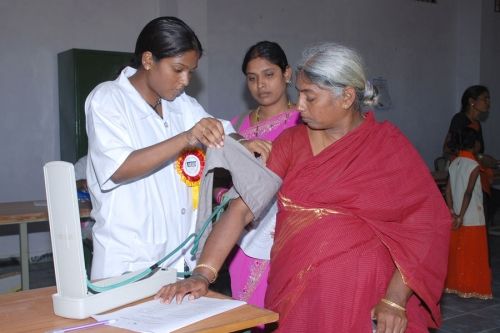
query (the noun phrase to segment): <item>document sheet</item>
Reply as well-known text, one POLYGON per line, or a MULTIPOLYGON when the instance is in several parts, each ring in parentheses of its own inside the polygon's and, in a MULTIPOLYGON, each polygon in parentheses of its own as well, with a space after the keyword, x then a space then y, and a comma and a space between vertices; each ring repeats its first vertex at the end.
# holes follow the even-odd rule
POLYGON ((137 332, 142 332, 163 333, 170 332, 215 315, 235 308, 245 304, 246 302, 229 299, 219 299, 204 297, 194 300, 188 300, 186 297, 181 304, 176 304, 175 300, 169 304, 164 304, 157 300, 153 300, 106 314, 91 316, 98 321, 114 319, 116 321, 109 325, 137 332))

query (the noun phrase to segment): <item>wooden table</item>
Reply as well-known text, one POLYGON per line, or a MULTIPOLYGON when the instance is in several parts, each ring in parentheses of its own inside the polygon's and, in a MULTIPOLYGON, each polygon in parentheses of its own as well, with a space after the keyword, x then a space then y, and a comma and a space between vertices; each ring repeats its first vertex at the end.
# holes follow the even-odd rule
MULTIPOLYGON (((44 222, 48 221, 48 215, 47 206, 45 201, 30 201, 18 202, 0 203, 0 226, 4 225, 19 224, 20 244, 21 273, 22 281, 22 289, 25 290, 29 289, 29 248, 27 224, 35 222, 44 222)), ((90 217, 91 207, 90 201, 85 202, 79 202, 80 212, 80 218, 86 218, 90 217)))
MULTIPOLYGON (((42 288, 0 295, 0 331, 12 333, 25 332, 49 332, 54 329, 94 322, 96 321, 91 318, 80 320, 69 319, 57 316, 53 312, 51 295, 57 291, 55 287, 42 288)), ((278 313, 248 305, 244 305, 185 327, 174 332, 179 333, 206 332, 230 332, 237 331, 264 324, 278 321, 278 313)), ((84 332, 129 332, 126 330, 109 326, 102 326, 93 328, 85 329, 84 332)), ((229 297, 209 291, 208 297, 227 298, 229 297)), ((151 300, 149 298, 142 301, 151 300)))

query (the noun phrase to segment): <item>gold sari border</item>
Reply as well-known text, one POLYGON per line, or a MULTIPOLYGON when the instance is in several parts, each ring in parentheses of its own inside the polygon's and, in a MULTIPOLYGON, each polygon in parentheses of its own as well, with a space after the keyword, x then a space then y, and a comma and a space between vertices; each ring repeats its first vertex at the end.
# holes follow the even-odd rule
POLYGON ((347 215, 352 215, 347 213, 332 209, 326 208, 310 208, 299 205, 292 202, 292 200, 286 197, 280 192, 279 191, 278 196, 280 201, 284 207, 291 210, 295 210, 305 212, 310 212, 314 214, 315 216, 319 218, 328 215, 338 214, 347 215))
POLYGON ((488 294, 486 295, 473 292, 471 293, 467 293, 461 292, 457 290, 446 288, 445 287, 444 292, 450 294, 454 294, 462 298, 476 298, 484 300, 494 299, 492 294, 488 294))

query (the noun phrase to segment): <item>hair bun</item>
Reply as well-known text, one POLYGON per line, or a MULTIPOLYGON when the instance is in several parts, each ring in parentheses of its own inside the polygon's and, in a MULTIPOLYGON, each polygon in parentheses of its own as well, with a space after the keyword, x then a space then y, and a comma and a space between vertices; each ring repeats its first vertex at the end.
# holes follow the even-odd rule
POLYGON ((378 93, 378 89, 368 80, 366 80, 365 85, 365 87, 362 101, 364 105, 369 106, 373 106, 377 104, 379 94, 378 93))

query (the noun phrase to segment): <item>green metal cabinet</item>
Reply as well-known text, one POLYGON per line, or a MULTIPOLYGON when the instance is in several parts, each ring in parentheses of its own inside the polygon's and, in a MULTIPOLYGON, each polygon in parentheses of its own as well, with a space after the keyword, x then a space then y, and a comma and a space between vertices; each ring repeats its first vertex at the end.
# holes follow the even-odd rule
POLYGON ((58 54, 59 111, 60 129, 60 148, 61 160, 74 163, 81 157, 87 154, 88 145, 85 124, 85 112, 84 107, 85 101, 88 95, 99 83, 115 79, 123 67, 130 64, 134 53, 92 50, 78 49, 72 49, 58 54))

